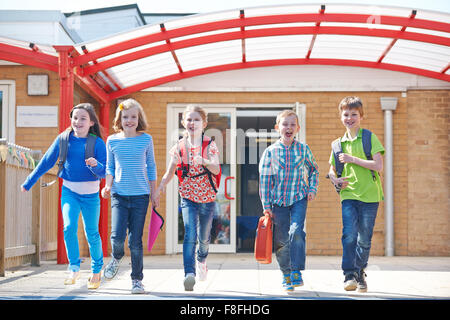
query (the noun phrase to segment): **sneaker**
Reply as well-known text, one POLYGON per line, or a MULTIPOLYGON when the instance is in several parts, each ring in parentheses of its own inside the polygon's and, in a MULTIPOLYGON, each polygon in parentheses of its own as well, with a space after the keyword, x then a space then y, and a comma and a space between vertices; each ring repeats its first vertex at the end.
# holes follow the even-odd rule
POLYGON ((364 269, 362 269, 359 274, 357 284, 357 288, 358 292, 367 292, 367 284, 365 280, 366 275, 367 276, 364 271, 364 269))
POLYGON ((344 285, 344 289, 347 291, 352 291, 356 290, 357 286, 357 280, 356 282, 357 275, 353 273, 350 273, 345 275, 344 285))
POLYGON ((80 272, 78 271, 79 272, 70 271, 69 277, 64 280, 64 284, 67 285, 72 285, 76 283, 76 282, 80 277, 80 272))
POLYGON ((121 263, 122 258, 118 260, 113 257, 112 258, 111 260, 105 268, 104 271, 104 277, 109 280, 113 279, 116 275, 119 269, 120 261, 121 263))
POLYGON ((195 284, 195 275, 193 273, 189 273, 185 276, 184 281, 185 292, 186 291, 193 291, 193 288, 195 284))
POLYGON ((144 294, 145 292, 145 290, 141 280, 132 280, 132 288, 131 293, 134 294, 144 294))
POLYGON ((202 262, 197 261, 197 269, 199 281, 206 281, 207 277, 208 269, 206 263, 206 261, 202 262))
POLYGON ((294 291, 294 287, 291 282, 291 279, 290 274, 286 274, 284 275, 283 276, 283 280, 282 285, 285 291, 290 292, 294 291))
POLYGON ((300 271, 292 271, 290 275, 290 278, 292 286, 295 287, 303 286, 304 282, 303 284, 302 276, 300 271))

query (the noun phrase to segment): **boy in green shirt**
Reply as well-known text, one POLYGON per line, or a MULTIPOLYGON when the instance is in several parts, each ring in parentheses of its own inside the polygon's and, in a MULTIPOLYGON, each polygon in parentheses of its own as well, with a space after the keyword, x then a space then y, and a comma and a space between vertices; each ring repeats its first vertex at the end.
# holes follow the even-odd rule
POLYGON ((344 136, 340 138, 342 150, 338 157, 339 161, 344 164, 341 178, 337 176, 334 156, 332 151, 329 162, 330 168, 328 176, 333 184, 341 188, 340 195, 342 207, 342 214, 343 228, 341 241, 343 246, 342 267, 345 278, 344 283, 344 289, 350 291, 358 289, 359 292, 367 292, 367 287, 364 270, 367 266, 371 245, 371 240, 379 203, 384 197, 380 178, 378 172, 382 171, 384 148, 375 134, 370 135, 372 160, 368 160, 364 152, 362 140, 362 129, 359 122, 363 119, 363 106, 360 98, 351 96, 343 99, 339 105, 340 119, 346 129, 344 136))

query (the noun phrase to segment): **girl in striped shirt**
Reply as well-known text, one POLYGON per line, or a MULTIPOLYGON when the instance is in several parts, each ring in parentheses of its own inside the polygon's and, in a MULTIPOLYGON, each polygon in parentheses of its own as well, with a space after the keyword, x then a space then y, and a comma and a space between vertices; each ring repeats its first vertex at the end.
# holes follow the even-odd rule
POLYGON ((104 271, 104 277, 111 280, 117 273, 121 259, 124 255, 124 244, 128 228, 128 244, 131 255, 132 270, 131 274, 132 284, 132 293, 145 293, 144 287, 142 283, 143 275, 143 251, 142 238, 145 221, 151 193, 151 202, 154 207, 158 207, 158 201, 155 195, 157 175, 152 137, 143 131, 148 127, 145 115, 141 105, 133 99, 127 99, 117 107, 113 128, 117 133, 108 137, 106 145, 107 153, 106 180, 105 186, 102 191, 102 197, 107 198, 111 197, 111 229, 112 258, 104 271))
POLYGON ((295 287, 304 285, 300 271, 305 269, 305 241, 306 235, 303 229, 306 215, 307 203, 315 198, 318 185, 318 167, 314 157, 309 147, 295 139, 295 135, 299 132, 300 128, 298 118, 295 112, 291 110, 286 110, 277 115, 275 128, 281 135, 280 139, 264 151, 259 164, 260 180, 260 192, 264 213, 269 215, 273 218, 274 226, 274 246, 278 263, 283 275, 283 286, 286 291, 293 291, 295 287))

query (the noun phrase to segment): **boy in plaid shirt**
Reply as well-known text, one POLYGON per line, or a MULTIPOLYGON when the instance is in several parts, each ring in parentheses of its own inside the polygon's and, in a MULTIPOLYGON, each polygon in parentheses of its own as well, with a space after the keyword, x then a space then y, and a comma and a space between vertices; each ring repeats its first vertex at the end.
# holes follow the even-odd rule
POLYGON ((298 118, 295 112, 291 110, 285 110, 277 116, 275 128, 281 135, 280 139, 264 150, 259 164, 260 182, 260 195, 265 215, 269 214, 273 219, 274 227, 274 246, 278 263, 283 276, 283 286, 286 291, 293 291, 295 287, 304 285, 300 270, 305 270, 305 242, 306 234, 303 229, 306 215, 307 203, 315 198, 318 186, 318 167, 314 157, 309 147, 295 139, 295 135, 299 132, 300 128, 298 118))

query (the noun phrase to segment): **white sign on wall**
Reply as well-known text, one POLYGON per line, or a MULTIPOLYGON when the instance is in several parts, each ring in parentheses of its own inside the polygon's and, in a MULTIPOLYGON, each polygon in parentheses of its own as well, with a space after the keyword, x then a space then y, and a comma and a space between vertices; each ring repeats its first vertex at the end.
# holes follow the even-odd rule
POLYGON ((58 106, 17 106, 17 127, 58 127, 58 106))

